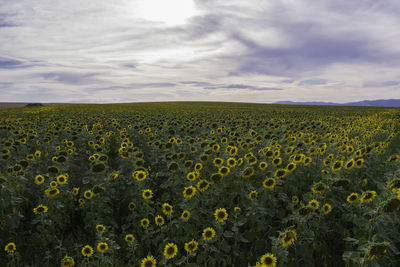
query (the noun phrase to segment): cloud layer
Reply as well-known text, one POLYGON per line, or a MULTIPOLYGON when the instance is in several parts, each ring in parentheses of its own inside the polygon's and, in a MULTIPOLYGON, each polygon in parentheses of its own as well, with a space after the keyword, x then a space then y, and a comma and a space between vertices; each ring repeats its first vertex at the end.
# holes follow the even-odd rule
MULTIPOLYGON (((0 7, 0 88, 2 101, 69 102, 113 102, 194 100, 260 102, 268 103, 282 100, 348 102, 366 99, 400 98, 400 31, 397 27, 400 23, 400 2, 393 0, 331 1, 291 0, 269 1, 245 1, 195 0, 196 13, 182 23, 173 25, 160 21, 150 21, 140 14, 141 0, 97 1, 58 1, 44 0, 36 1, 22 0, 17 1, 5 1, 0 7)), ((176 10, 172 1, 168 13, 176 10)))

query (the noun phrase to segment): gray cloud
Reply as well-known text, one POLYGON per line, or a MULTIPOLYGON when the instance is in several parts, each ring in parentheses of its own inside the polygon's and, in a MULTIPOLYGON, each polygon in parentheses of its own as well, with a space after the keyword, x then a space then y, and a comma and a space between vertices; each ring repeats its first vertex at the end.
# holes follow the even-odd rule
POLYGON ((265 87, 261 87, 248 85, 240 84, 230 84, 226 85, 219 85, 204 87, 204 89, 213 89, 211 90, 218 89, 246 89, 260 91, 278 90, 282 90, 281 88, 265 87))
MULTIPOLYGON (((270 101, 293 100, 293 96, 302 97, 301 101, 328 101, 345 102, 382 97, 389 98, 400 98, 399 91, 392 88, 399 85, 398 76, 400 65, 399 32, 396 25, 400 25, 400 2, 393 0, 371 1, 317 1, 309 0, 287 1, 259 1, 255 4, 239 0, 226 1, 218 0, 195 0, 199 12, 183 24, 169 25, 147 20, 138 16, 138 1, 116 1, 99 0, 94 4, 89 1, 72 0, 68 1, 36 1, 33 5, 30 0, 7 1, 0 6, 0 86, 4 93, 8 89, 14 100, 32 97, 39 88, 44 88, 53 94, 36 94, 36 96, 60 99, 68 92, 68 101, 125 101, 127 94, 135 94, 131 101, 190 100, 258 101, 267 97, 270 101)), ((164 12, 175 12, 171 9, 164 12)))
POLYGON ((100 74, 101 73, 95 73, 83 74, 71 72, 51 72, 47 73, 43 73, 39 75, 46 80, 48 80, 58 82, 63 84, 78 85, 82 85, 89 84, 94 82, 98 82, 100 80, 93 78, 96 76, 100 74))
POLYGON ((298 83, 298 85, 323 85, 327 83, 327 80, 323 79, 311 79, 307 80, 303 80, 298 83))
POLYGON ((372 81, 367 81, 363 83, 363 87, 366 88, 386 87, 388 87, 400 85, 400 81, 384 81, 380 82, 372 81))

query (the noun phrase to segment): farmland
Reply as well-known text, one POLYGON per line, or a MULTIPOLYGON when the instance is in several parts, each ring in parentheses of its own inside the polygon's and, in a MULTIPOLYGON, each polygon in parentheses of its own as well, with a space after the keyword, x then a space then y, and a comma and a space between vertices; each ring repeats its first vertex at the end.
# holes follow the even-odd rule
POLYGON ((400 256, 400 109, 365 107, 301 106, 204 102, 172 102, 125 104, 51 106, 0 110, 0 266, 264 266, 395 266, 400 256))

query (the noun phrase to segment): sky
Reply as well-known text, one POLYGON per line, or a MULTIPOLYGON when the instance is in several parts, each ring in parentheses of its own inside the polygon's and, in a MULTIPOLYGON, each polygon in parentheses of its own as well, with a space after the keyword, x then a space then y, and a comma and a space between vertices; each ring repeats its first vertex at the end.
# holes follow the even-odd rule
POLYGON ((97 0, 93 1, 71 0, 0 0, 0 102, 43 102, 98 103, 165 101, 220 101, 270 103, 278 101, 321 101, 342 103, 365 100, 400 98, 400 0, 319 0, 229 0, 97 0))

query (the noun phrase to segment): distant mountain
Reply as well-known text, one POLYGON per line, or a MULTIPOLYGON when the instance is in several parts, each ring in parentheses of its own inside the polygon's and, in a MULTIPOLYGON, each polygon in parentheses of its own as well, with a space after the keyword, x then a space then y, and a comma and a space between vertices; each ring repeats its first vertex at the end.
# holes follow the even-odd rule
POLYGON ((367 100, 356 102, 343 103, 343 104, 339 103, 329 102, 303 102, 283 101, 275 102, 275 104, 282 104, 303 105, 327 105, 348 106, 366 106, 387 107, 400 107, 400 99, 388 99, 386 100, 382 99, 380 100, 367 100))

